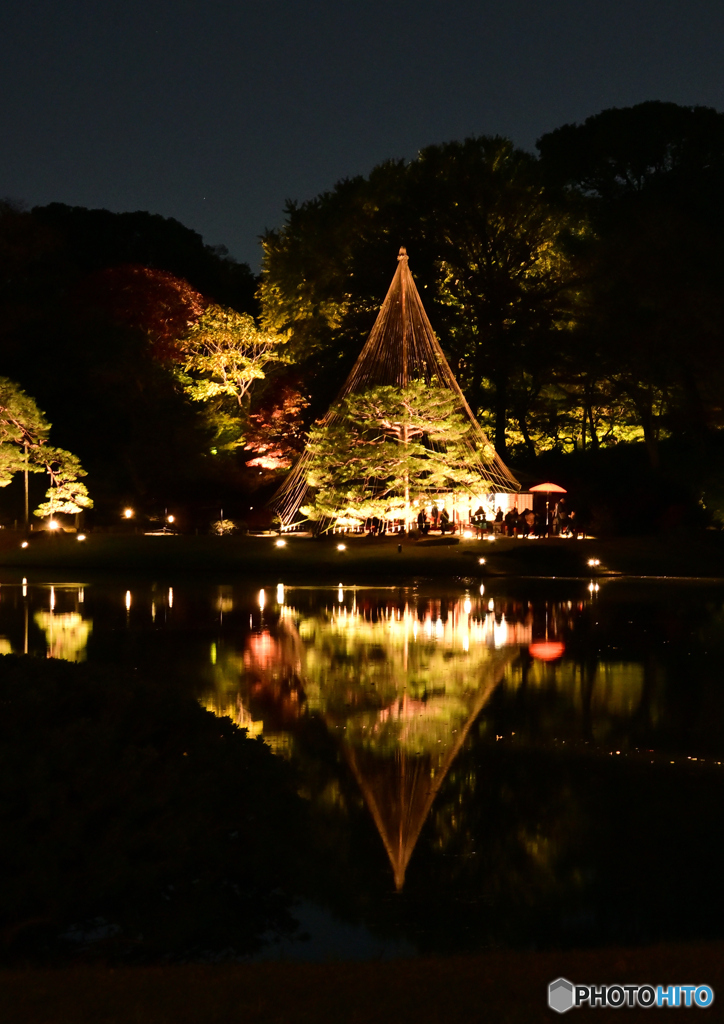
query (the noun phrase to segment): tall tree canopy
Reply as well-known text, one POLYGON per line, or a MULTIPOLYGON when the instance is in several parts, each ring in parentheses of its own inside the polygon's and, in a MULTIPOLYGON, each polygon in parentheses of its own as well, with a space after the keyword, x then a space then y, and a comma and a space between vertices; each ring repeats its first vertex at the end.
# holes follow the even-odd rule
POLYGON ((232 398, 240 407, 254 380, 264 379, 264 367, 278 355, 279 337, 272 333, 259 330, 251 316, 211 304, 205 308, 179 341, 180 357, 186 372, 191 375, 186 387, 187 393, 196 401, 207 401, 222 397, 232 398))
POLYGON ((724 169, 724 115, 709 107, 687 107, 661 101, 650 101, 626 108, 610 108, 588 118, 581 124, 566 124, 542 136, 537 142, 547 181, 557 186, 570 186, 614 209, 622 198, 650 193, 675 197, 688 203, 697 203, 707 177, 720 175, 724 169))
POLYGON ((585 230, 582 219, 576 220, 568 206, 552 204, 544 193, 536 160, 504 139, 484 137, 422 150, 413 168, 428 244, 436 240, 436 296, 449 310, 446 327, 458 379, 474 409, 494 408, 493 431, 498 452, 504 456, 509 419, 514 421, 527 439, 529 405, 554 374, 556 358, 564 345, 577 301, 576 272, 572 258, 575 240, 585 230))
POLYGON ((101 509, 116 517, 119 503, 132 501, 161 507, 183 495, 187 500, 239 472, 211 455, 216 429, 204 409, 187 399, 173 369, 180 354, 176 344, 209 301, 187 282, 169 272, 140 264, 103 265, 110 256, 142 256, 130 245, 123 249, 90 240, 84 267, 63 235, 36 215, 0 203, 0 370, 34 395, 56 427, 58 445, 77 453, 89 474, 91 488, 101 509))
POLYGON ((72 207, 59 203, 53 203, 47 206, 33 208, 31 215, 35 222, 47 231, 76 272, 83 274, 128 264, 140 265, 150 269, 164 271, 189 282, 191 286, 212 300, 252 314, 257 312, 255 297, 256 281, 248 265, 236 262, 224 247, 206 245, 200 235, 174 219, 142 211, 127 213, 113 213, 107 210, 72 207))
POLYGON ((597 237, 591 256, 586 304, 576 355, 578 366, 598 393, 613 390, 629 404, 642 428, 653 463, 658 460, 658 441, 663 434, 682 431, 701 441, 711 428, 721 425, 721 392, 724 385, 724 301, 721 288, 724 266, 721 237, 724 226, 724 114, 708 108, 649 101, 630 108, 605 110, 579 125, 566 125, 542 137, 537 143, 546 180, 587 204, 597 237))
POLYGON ((529 391, 541 388, 557 335, 568 327, 576 281, 568 251, 571 239, 583 229, 567 207, 550 204, 538 176, 536 160, 500 137, 481 137, 424 149, 412 163, 390 162, 375 168, 368 178, 341 182, 331 191, 301 206, 289 204, 285 227, 264 237, 265 260, 260 292, 265 323, 276 330, 289 332, 289 351, 299 359, 308 385, 318 402, 313 411, 320 412, 349 369, 385 292, 387 267, 401 242, 411 251, 425 304, 475 412, 484 404, 494 404, 496 449, 504 453, 509 415, 525 420, 529 391))

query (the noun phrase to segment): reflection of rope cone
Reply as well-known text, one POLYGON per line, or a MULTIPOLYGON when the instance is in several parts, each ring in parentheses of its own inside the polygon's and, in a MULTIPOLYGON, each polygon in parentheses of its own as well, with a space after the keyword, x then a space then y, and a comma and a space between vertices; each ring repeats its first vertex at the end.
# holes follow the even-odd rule
MULTIPOLYGON (((360 750, 343 740, 341 745, 346 759, 364 797, 386 850, 393 872, 396 891, 402 890, 408 865, 422 829, 436 796, 470 729, 500 681, 508 666, 518 655, 518 650, 490 654, 492 663, 486 680, 481 682, 474 693, 467 719, 450 739, 450 745, 436 757, 429 753, 411 754, 400 746, 391 757, 379 757, 369 750, 360 750)), ((334 736, 337 730, 329 729, 334 736)))
MULTIPOLYGON (((530 623, 500 622, 479 608, 477 616, 463 599, 450 604, 446 615, 440 602, 430 602, 426 610, 368 604, 367 611, 334 608, 333 614, 301 616, 298 623, 287 605, 274 635, 266 629, 248 638, 243 659, 246 694, 243 707, 257 717, 262 699, 268 699, 263 713, 265 738, 273 742, 275 731, 269 732, 270 717, 277 722, 283 709, 283 682, 292 683, 306 715, 316 713, 325 722, 329 735, 337 742, 362 793, 389 858, 397 890, 402 890, 408 864, 437 794, 472 725, 508 668, 531 639, 530 623), (463 661, 449 660, 464 653, 463 661)), ((285 729, 294 729, 296 717, 281 714, 285 729)))
MULTIPOLYGON (((391 864, 396 891, 401 891, 410 860, 439 788, 459 753, 474 721, 520 651, 517 643, 530 641, 529 629, 506 631, 504 642, 512 646, 492 646, 487 617, 481 624, 473 623, 468 612, 460 616, 466 635, 475 640, 475 648, 481 659, 474 665, 479 683, 467 685, 456 697, 467 705, 454 731, 450 721, 441 720, 437 743, 420 753, 416 742, 412 750, 410 726, 426 715, 432 719, 444 708, 444 697, 422 701, 411 697, 405 683, 422 667, 409 659, 410 645, 417 620, 407 606, 398 618, 393 613, 374 621, 346 614, 334 617, 328 628, 339 638, 358 637, 372 650, 380 646, 388 648, 387 666, 400 674, 394 685, 397 696, 392 704, 379 710, 375 717, 383 726, 399 726, 399 730, 385 733, 396 741, 393 755, 376 754, 372 730, 366 730, 370 744, 354 744, 349 727, 339 728, 342 720, 326 708, 325 691, 330 681, 328 667, 308 665, 307 652, 292 620, 285 623, 285 631, 299 657, 300 681, 309 704, 321 712, 331 736, 341 738, 341 749, 371 813, 391 864), (322 671, 321 680, 313 681, 308 673, 322 671)), ((430 608, 425 617, 419 643, 427 651, 459 650, 461 638, 455 625, 459 614, 450 614, 444 628, 439 620, 439 608, 430 608), (442 630, 432 630, 433 617, 442 630)), ((343 719, 351 726, 357 717, 353 712, 343 719)), ((439 679, 450 679, 450 665, 439 679)))

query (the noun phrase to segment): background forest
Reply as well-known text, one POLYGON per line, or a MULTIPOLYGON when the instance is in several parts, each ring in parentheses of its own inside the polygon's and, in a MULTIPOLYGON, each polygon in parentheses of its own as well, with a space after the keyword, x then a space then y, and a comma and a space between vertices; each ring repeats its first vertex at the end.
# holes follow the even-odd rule
MULTIPOLYGON (((724 113, 651 101, 631 108, 606 110, 579 125, 566 125, 538 139, 536 156, 517 149, 505 138, 483 136, 425 148, 413 162, 389 161, 303 204, 288 202, 282 227, 264 234, 261 277, 177 222, 147 213, 116 214, 55 204, 27 211, 7 201, 0 208, 0 373, 34 399, 53 427, 53 443, 79 457, 95 507, 86 517, 98 526, 116 522, 125 503, 153 516, 172 506, 182 510, 182 527, 206 528, 219 514, 251 522, 303 445, 306 431, 333 401, 374 322, 404 244, 427 312, 465 395, 500 453, 525 484, 552 476, 569 489, 573 505, 587 505, 597 531, 641 532, 724 523, 724 314, 722 237, 724 225, 724 113)), ((0 518, 7 525, 23 513, 18 476, 1 495, 0 518)))

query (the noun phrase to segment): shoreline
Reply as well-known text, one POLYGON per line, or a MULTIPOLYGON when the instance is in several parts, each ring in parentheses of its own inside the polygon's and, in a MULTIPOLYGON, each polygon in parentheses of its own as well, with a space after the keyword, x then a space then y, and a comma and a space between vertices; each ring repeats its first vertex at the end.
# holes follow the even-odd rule
POLYGON ((369 538, 340 535, 318 539, 293 535, 280 538, 275 534, 234 537, 192 536, 157 536, 90 533, 80 542, 74 534, 52 535, 1 531, 0 536, 0 569, 21 577, 25 571, 115 572, 124 570, 139 573, 165 571, 179 576, 222 572, 237 576, 261 576, 280 582, 302 582, 375 581, 501 577, 546 579, 610 577, 696 579, 724 583, 724 536, 717 533, 669 538, 568 539, 560 538, 530 540, 499 538, 494 541, 453 538, 437 538, 419 541, 404 537, 369 538))

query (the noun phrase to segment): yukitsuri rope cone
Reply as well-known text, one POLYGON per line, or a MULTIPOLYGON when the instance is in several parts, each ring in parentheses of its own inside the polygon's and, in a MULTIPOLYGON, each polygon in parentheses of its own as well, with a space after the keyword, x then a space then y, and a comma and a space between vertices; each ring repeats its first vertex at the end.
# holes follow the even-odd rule
MULTIPOLYGON (((467 464, 481 484, 473 489, 476 497, 489 492, 509 493, 520 490, 520 485, 495 451, 471 410, 442 351, 425 311, 409 267, 405 248, 401 248, 398 257, 398 267, 371 332, 355 364, 336 401, 317 426, 329 426, 341 419, 338 406, 347 397, 381 385, 390 385, 406 389, 413 381, 449 390, 456 398, 455 411, 471 424, 466 436, 467 464)), ((302 504, 309 500, 308 474, 313 453, 308 446, 270 503, 279 516, 284 527, 292 524, 302 504)), ((346 504, 340 494, 340 505, 346 504)))

